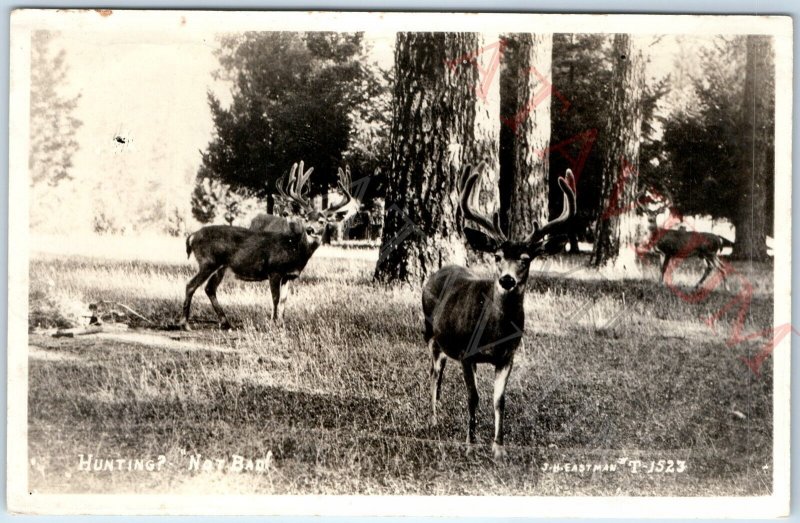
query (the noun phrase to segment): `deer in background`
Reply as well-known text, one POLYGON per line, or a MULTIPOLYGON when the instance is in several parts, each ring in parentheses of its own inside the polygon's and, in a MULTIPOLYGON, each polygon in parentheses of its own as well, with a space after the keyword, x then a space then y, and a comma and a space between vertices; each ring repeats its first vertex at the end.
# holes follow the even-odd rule
POLYGON ((493 277, 483 277, 464 267, 448 265, 432 275, 423 287, 422 304, 425 320, 425 339, 431 352, 430 388, 433 410, 433 423, 436 424, 436 406, 439 399, 444 369, 448 357, 461 362, 468 395, 468 423, 467 442, 470 446, 476 442, 476 411, 479 399, 476 381, 476 364, 489 363, 495 367, 494 393, 493 398, 495 426, 492 448, 495 459, 502 459, 507 455, 503 445, 503 427, 506 385, 513 365, 514 354, 522 339, 525 321, 524 298, 531 261, 540 256, 560 252, 566 241, 564 225, 576 212, 575 180, 570 169, 558 182, 563 194, 563 209, 560 216, 541 227, 535 222, 529 235, 520 241, 509 240, 501 229, 498 212, 491 219, 474 210, 471 205, 473 189, 484 168, 482 163, 477 169, 466 166, 459 181, 460 207, 464 217, 481 227, 483 231, 465 226, 464 232, 468 245, 476 251, 495 254, 495 269, 493 277))
POLYGON ((726 270, 723 263, 718 256, 724 247, 733 247, 734 243, 721 236, 711 233, 686 230, 683 224, 676 229, 672 227, 678 223, 678 219, 672 220, 672 200, 667 192, 665 196, 659 195, 650 196, 643 192, 637 198, 637 203, 647 217, 649 225, 650 237, 637 248, 640 254, 651 250, 659 254, 661 258, 661 267, 660 282, 663 283, 665 274, 672 260, 699 257, 706 265, 705 271, 699 281, 695 284, 695 288, 699 288, 715 268, 719 271, 723 280, 724 286, 727 290, 726 270), (665 211, 669 211, 667 221, 669 227, 659 227, 656 218, 665 211))
MULTIPOLYGON (((301 222, 305 229, 312 228, 320 235, 322 244, 330 244, 332 234, 336 227, 336 223, 344 220, 353 212, 352 210, 342 211, 354 200, 350 192, 351 182, 351 175, 349 166, 345 166, 344 170, 338 168, 338 186, 344 197, 342 201, 323 210, 316 210, 307 199, 307 178, 299 181, 299 187, 294 189, 295 196, 292 195, 293 189, 283 177, 277 181, 276 188, 281 199, 288 203, 293 203, 299 206, 301 212, 299 217, 293 218, 286 212, 282 216, 270 214, 260 214, 254 217, 249 228, 258 231, 289 232, 291 222, 301 222)), ((313 167, 309 172, 313 171, 313 167)))
MULTIPOLYGON (((182 317, 178 325, 188 330, 192 297, 199 286, 206 282, 205 291, 219 319, 221 328, 228 329, 231 325, 217 299, 216 291, 228 268, 240 279, 247 281, 263 281, 269 278, 273 304, 273 320, 282 320, 288 284, 299 276, 313 254, 321 244, 325 224, 321 222, 307 222, 287 221, 277 230, 256 230, 226 225, 213 225, 204 227, 186 238, 187 257, 194 253, 199 266, 197 274, 187 283, 182 317)), ((282 194, 307 210, 312 208, 303 195, 303 188, 314 169, 304 170, 304 164, 293 164, 287 180, 281 180, 282 194)), ((345 195, 346 202, 335 207, 344 206, 351 198, 348 188, 340 180, 339 185, 345 195)), ((336 211, 330 208, 326 212, 336 211)))

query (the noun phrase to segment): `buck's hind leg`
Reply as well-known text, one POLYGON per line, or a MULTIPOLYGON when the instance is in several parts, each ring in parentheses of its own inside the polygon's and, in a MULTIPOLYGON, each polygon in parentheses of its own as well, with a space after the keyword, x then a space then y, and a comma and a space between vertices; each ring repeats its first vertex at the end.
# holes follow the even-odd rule
POLYGON ((270 288, 271 294, 273 302, 273 314, 272 316, 273 320, 277 320, 280 297, 280 281, 281 277, 278 275, 274 275, 269 278, 270 288))
POLYGON ((664 281, 665 274, 669 265, 671 260, 671 256, 669 255, 664 255, 662 263, 660 278, 660 283, 663 283, 664 281))
POLYGON ((222 266, 208 279, 205 289, 205 291, 219 319, 221 329, 230 329, 231 325, 228 320, 223 310, 216 297, 216 291, 219 285, 222 281, 225 275, 226 267, 222 266))
MULTIPOLYGON (((468 395, 468 413, 469 417, 468 426, 467 441, 468 445, 476 444, 477 440, 475 432, 476 430, 476 415, 479 399, 477 388, 475 370, 475 363, 462 362, 463 373, 468 395)), ((468 447, 467 452, 469 453, 472 449, 468 447)))
POLYGON ((707 278, 712 271, 715 267, 715 264, 708 258, 704 257, 702 258, 706 265, 706 268, 701 278, 694 287, 699 288, 707 278))
POLYGON ((210 265, 201 265, 198 272, 186 285, 185 299, 183 305, 183 314, 178 324, 181 327, 186 330, 191 330, 188 324, 192 299, 193 295, 202 283, 206 281, 218 268, 210 265))
POLYGON ((285 308, 285 304, 292 287, 290 284, 290 280, 286 279, 282 279, 280 287, 280 294, 278 315, 278 319, 282 321, 283 317, 285 308))
POLYGON ((432 424, 437 424, 437 403, 440 398, 441 387, 447 356, 437 347, 434 339, 430 339, 429 346, 431 351, 432 363, 430 375, 430 381, 432 405, 432 424))
POLYGON ((493 400, 495 419, 495 432, 492 447, 494 458, 497 460, 504 459, 507 455, 503 445, 503 428, 505 404, 505 392, 509 375, 513 366, 513 359, 506 363, 495 367, 495 376, 493 400))
POLYGON ((723 287, 726 291, 729 290, 727 278, 727 274, 725 265, 719 257, 716 256, 713 258, 716 269, 720 272, 723 284, 723 287))

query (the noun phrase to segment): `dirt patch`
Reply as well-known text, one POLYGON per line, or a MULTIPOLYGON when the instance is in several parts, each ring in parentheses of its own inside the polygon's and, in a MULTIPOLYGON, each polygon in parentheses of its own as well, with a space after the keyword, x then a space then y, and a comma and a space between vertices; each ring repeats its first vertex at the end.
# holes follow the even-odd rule
POLYGON ((182 351, 208 351, 233 353, 242 352, 239 350, 220 346, 216 344, 209 343, 208 336, 201 334, 197 335, 185 333, 170 335, 168 336, 145 331, 129 331, 125 332, 103 332, 91 336, 97 338, 131 344, 142 345, 158 349, 162 349, 182 351), (206 339, 205 343, 201 340, 206 339))
MULTIPOLYGON (((145 347, 155 350, 166 350, 184 352, 193 352, 238 353, 242 350, 225 346, 218 338, 205 333, 185 333, 158 334, 151 331, 128 330, 120 331, 99 332, 73 337, 53 337, 51 332, 42 332, 31 335, 31 342, 29 346, 29 357, 37 360, 58 361, 78 361, 94 347, 103 348, 108 346, 107 341, 140 347, 145 347), (75 350, 81 352, 76 355, 75 350)), ((229 341, 235 341, 234 337, 229 341)))

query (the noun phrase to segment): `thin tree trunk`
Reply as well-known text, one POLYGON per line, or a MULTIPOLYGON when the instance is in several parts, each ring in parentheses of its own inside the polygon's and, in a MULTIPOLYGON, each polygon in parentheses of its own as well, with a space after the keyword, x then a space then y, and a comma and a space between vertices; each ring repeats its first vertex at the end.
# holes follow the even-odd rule
POLYGON ((508 205, 503 214, 507 215, 509 239, 520 239, 531 232, 534 219, 541 224, 548 219, 549 163, 545 152, 549 146, 551 128, 552 34, 513 34, 514 43, 509 55, 508 66, 503 72, 510 77, 508 81, 513 83, 507 93, 516 99, 502 102, 504 112, 502 120, 505 128, 503 132, 503 151, 506 170, 500 186, 510 193, 502 196, 500 200, 508 205))
POLYGON ((270 193, 266 195, 267 213, 270 214, 274 214, 275 200, 275 199, 274 195, 270 193))
MULTIPOLYGON (((499 196, 501 225, 504 231, 508 231, 509 221, 509 210, 511 206, 511 196, 514 190, 515 176, 515 128, 511 125, 503 124, 500 129, 499 176, 499 196)), ((508 34, 503 37, 506 43, 500 69, 500 118, 513 115, 518 111, 517 88, 519 65, 518 41, 515 34, 508 34)))
POLYGON ((766 244, 768 229, 766 217, 767 184, 771 162, 767 155, 770 150, 769 138, 774 129, 769 126, 770 120, 769 111, 773 110, 770 101, 774 89, 772 79, 773 73, 769 59, 771 51, 769 37, 750 34, 747 38, 747 51, 745 81, 743 98, 740 135, 742 139, 741 156, 739 160, 741 177, 739 194, 740 198, 736 216, 735 230, 736 236, 732 257, 741 260, 763 261, 768 259, 766 244))
POLYGON ((613 53, 614 67, 612 77, 610 112, 604 134, 605 152, 602 185, 602 202, 601 213, 596 226, 595 242, 591 262, 594 266, 618 269, 630 275, 640 272, 634 249, 636 225, 634 200, 636 195, 642 120, 642 95, 644 84, 644 63, 641 51, 634 38, 627 34, 616 34, 613 43, 613 53))
MULTIPOLYGON (((476 141, 476 113, 482 100, 477 90, 480 80, 479 70, 473 60, 458 58, 472 56, 481 46, 479 35, 474 33, 398 33, 395 54, 395 84, 391 138, 391 168, 387 176, 386 204, 382 242, 374 277, 380 281, 422 283, 428 274, 449 263, 464 263, 466 250, 459 222, 457 188, 458 169, 462 163, 480 161, 493 148, 484 143, 492 132, 479 131, 476 141), (481 158, 469 157, 480 153, 481 158)), ((478 116, 477 121, 485 123, 486 117, 478 116)))

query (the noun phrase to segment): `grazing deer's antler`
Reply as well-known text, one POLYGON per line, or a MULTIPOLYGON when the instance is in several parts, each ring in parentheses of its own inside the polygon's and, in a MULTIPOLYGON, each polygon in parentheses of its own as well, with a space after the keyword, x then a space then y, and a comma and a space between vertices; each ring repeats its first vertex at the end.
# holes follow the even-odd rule
POLYGON ((496 210, 491 219, 472 208, 470 201, 473 197, 473 190, 479 178, 485 169, 485 163, 481 162, 475 169, 470 165, 466 165, 463 169, 458 183, 458 187, 460 194, 460 207, 464 215, 465 219, 470 219, 484 228, 486 232, 501 243, 508 240, 500 225, 500 215, 496 210))

